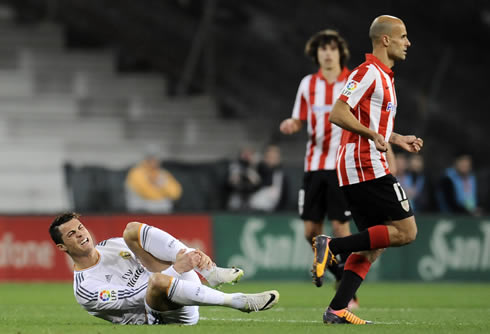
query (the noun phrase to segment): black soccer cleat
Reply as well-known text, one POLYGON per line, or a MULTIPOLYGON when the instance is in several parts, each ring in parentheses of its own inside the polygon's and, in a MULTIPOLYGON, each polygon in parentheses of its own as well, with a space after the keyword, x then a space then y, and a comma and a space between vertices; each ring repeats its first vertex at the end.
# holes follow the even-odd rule
POLYGON ((319 235, 313 238, 314 259, 312 271, 313 277, 313 281, 317 287, 321 287, 323 284, 323 279, 325 272, 325 268, 337 262, 337 260, 334 255, 330 250, 329 245, 331 238, 325 235, 319 235))

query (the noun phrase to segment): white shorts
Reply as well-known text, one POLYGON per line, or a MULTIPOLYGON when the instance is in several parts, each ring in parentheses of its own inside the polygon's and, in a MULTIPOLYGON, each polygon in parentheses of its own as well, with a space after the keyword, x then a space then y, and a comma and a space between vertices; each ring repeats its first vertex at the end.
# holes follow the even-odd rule
POLYGON ((167 324, 175 324, 194 325, 198 323, 199 317, 199 306, 184 306, 180 308, 174 310, 164 311, 157 311, 152 309, 145 301, 145 307, 147 314, 147 318, 148 324, 152 325, 167 324))

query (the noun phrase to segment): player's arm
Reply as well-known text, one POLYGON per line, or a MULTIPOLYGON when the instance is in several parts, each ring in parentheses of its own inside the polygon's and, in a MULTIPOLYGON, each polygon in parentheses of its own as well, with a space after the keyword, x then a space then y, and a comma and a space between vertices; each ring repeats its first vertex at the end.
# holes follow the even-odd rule
POLYGON ((383 136, 368 128, 360 123, 352 113, 349 105, 345 102, 339 99, 338 99, 335 104, 329 116, 329 121, 346 130, 357 134, 363 137, 374 141, 376 147, 379 151, 386 152, 388 148, 387 144, 384 139, 383 136))
POLYGON ((394 132, 390 135, 389 141, 392 145, 393 144, 397 145, 407 151, 413 153, 417 153, 422 149, 423 145, 423 140, 413 135, 401 135, 394 132))
POLYGON ((306 76, 301 82, 298 88, 295 100, 291 117, 283 120, 280 125, 280 130, 283 134, 290 135, 300 131, 302 129, 303 123, 307 121, 307 117, 308 103, 306 97, 308 93, 309 81, 311 76, 306 76))

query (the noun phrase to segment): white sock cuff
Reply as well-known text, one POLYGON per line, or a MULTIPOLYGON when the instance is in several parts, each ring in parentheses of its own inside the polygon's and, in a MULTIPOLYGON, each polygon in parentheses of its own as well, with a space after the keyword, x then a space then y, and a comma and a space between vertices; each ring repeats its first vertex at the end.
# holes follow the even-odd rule
POLYGON ((181 278, 181 274, 175 271, 173 265, 168 268, 162 271, 161 273, 163 274, 177 278, 181 278))

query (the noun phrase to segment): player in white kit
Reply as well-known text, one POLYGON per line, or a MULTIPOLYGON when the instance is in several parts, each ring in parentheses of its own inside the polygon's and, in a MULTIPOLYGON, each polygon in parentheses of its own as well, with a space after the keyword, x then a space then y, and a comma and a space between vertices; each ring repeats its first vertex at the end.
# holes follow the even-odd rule
POLYGON ((201 284, 197 271, 214 287, 225 283, 236 283, 243 275, 242 269, 217 267, 206 254, 201 251, 189 248, 169 234, 157 228, 137 222, 129 222, 122 237, 108 239, 94 246, 91 235, 79 219, 80 215, 73 213, 65 213, 55 218, 50 227, 49 232, 58 249, 68 254, 74 262, 74 292, 77 302, 92 315, 117 324, 165 324, 174 323, 192 325, 199 321, 199 305, 209 305, 230 307, 246 312, 267 310, 279 301, 279 293, 275 290, 254 294, 233 293, 227 294, 201 284))

